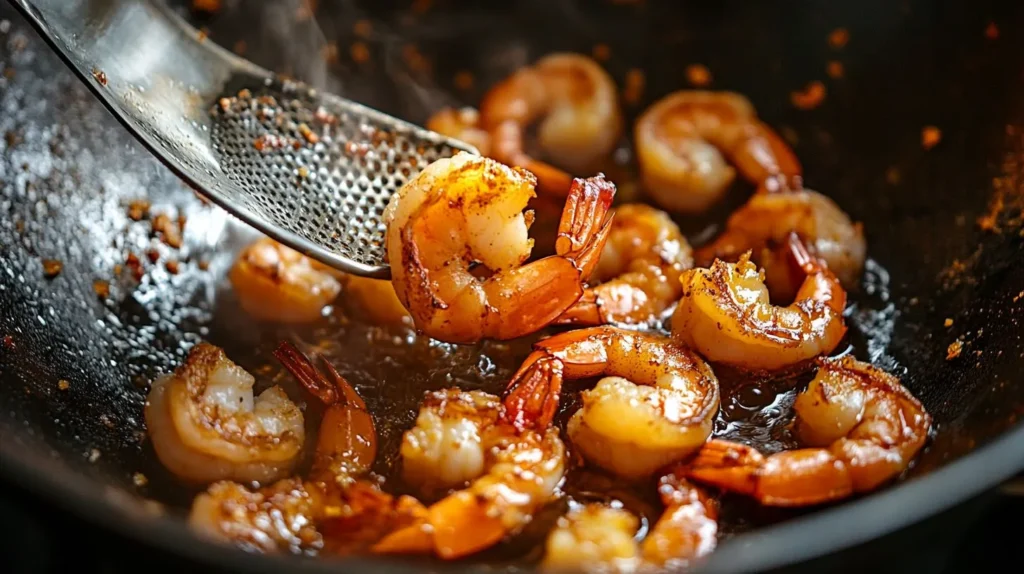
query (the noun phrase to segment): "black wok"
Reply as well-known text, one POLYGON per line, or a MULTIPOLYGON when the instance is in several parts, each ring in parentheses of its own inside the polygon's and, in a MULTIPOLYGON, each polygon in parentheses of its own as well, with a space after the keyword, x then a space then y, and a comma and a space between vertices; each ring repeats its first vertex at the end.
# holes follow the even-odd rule
MULTIPOLYGON (((490 84, 551 50, 591 51, 597 43, 611 48, 607 67, 620 83, 630 67, 645 70, 644 104, 686 85, 684 67, 697 62, 712 70, 714 87, 748 94, 765 121, 794 136, 808 186, 828 194, 865 227, 871 260, 849 316, 856 353, 899 375, 936 418, 936 436, 906 477, 881 492, 817 511, 776 514, 735 531, 704 566, 713 571, 761 570, 806 560, 885 535, 989 491, 1024 468, 1024 428, 1017 421, 1024 408, 1024 234, 1020 231, 1024 176, 1024 10, 1020 2, 889 1, 756 3, 596 2, 552 0, 503 3, 437 2, 423 14, 397 2, 320 2, 317 19, 325 35, 295 22, 294 3, 229 2, 222 14, 194 19, 225 47, 244 41, 249 59, 420 123, 441 104, 475 104, 490 84), (362 17, 374 20, 371 63, 359 66, 348 55, 354 22, 362 17), (821 106, 804 112, 791 106, 789 93, 816 79, 825 82, 828 94, 821 106), (409 70, 402 51, 411 42, 434 64, 429 75, 409 70), (922 127, 939 126, 943 140, 929 151, 921 146, 922 127), (840 49, 828 45, 829 32, 840 27, 849 30, 849 43, 840 49), (338 41, 338 58, 320 58, 324 38, 338 41), (452 79, 462 70, 473 72, 473 86, 457 88, 452 79), (844 63, 842 79, 825 75, 831 60, 844 63), (963 342, 959 356, 947 356, 954 341, 963 342)), ((3 477, 93 521, 176 555, 233 569, 311 571, 401 568, 398 563, 329 563, 250 555, 196 539, 184 525, 144 436, 141 412, 148 380, 179 363, 190 344, 204 337, 237 350, 263 345, 245 321, 222 317, 220 301, 231 306, 221 280, 234 248, 249 235, 198 199, 117 125, 9 7, 0 8, 10 27, 0 29, 0 128, 5 134, 0 171, 0 467, 3 477), (125 204, 146 197, 156 209, 188 215, 186 246, 175 252, 163 244, 142 280, 114 272, 129 251, 143 253, 150 245, 147 223, 128 220, 125 204), (59 276, 45 277, 44 259, 61 260, 59 276), (170 258, 182 263, 176 275, 165 268, 170 258)), ((473 383, 497 391, 503 373, 499 368, 473 383)), ((714 220, 750 192, 739 184, 714 220)))

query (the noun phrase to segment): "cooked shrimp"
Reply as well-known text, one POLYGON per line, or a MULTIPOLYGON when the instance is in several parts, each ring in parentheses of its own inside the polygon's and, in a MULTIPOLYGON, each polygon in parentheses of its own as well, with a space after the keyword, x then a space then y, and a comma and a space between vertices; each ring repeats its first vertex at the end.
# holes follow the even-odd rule
POLYGON ((810 257, 800 240, 791 234, 789 240, 790 256, 806 275, 792 305, 781 307, 772 305, 762 276, 746 254, 735 264, 716 260, 709 268, 699 268, 685 271, 682 278, 683 294, 672 319, 673 338, 700 353, 710 361, 724 363, 749 370, 773 370, 793 366, 833 350, 845 335, 846 329, 842 315, 847 297, 837 278, 820 262, 810 257))
POLYGON ((299 553, 333 552, 345 553, 367 549, 389 532, 422 520, 425 509, 411 497, 394 498, 380 490, 376 483, 365 480, 377 453, 376 435, 371 416, 355 390, 327 363, 325 372, 318 371, 310 360, 289 344, 283 343, 275 354, 303 386, 326 406, 318 436, 309 480, 285 479, 271 486, 254 491, 234 482, 222 481, 215 483, 193 501, 189 524, 212 537, 264 552, 283 550, 299 553))
POLYGON ((377 324, 390 325, 412 325, 412 317, 399 299, 391 282, 387 280, 369 278, 348 274, 340 274, 340 281, 343 287, 343 299, 346 307, 361 316, 377 324))
POLYGON ((801 189, 776 192, 759 192, 730 216, 724 232, 713 242, 697 251, 698 265, 710 265, 714 259, 734 260, 747 250, 762 251, 760 262, 766 273, 766 281, 773 296, 787 299, 792 297, 802 278, 793 280, 788 270, 791 266, 778 264, 779 257, 772 248, 786 242, 791 232, 796 232, 812 254, 822 259, 847 290, 856 287, 861 275, 866 255, 866 245, 861 224, 853 222, 831 199, 815 191, 801 189))
POLYGON ((680 298, 682 290, 679 280, 681 272, 693 266, 692 253, 688 242, 667 213, 643 204, 626 204, 615 209, 614 218, 608 238, 593 276, 601 284, 586 289, 581 299, 555 322, 590 326, 611 323, 649 323, 658 319, 660 315, 680 298))
POLYGON ((601 177, 575 180, 561 217, 554 255, 523 265, 532 250, 533 240, 528 238, 528 229, 533 220, 532 213, 522 213, 534 193, 534 178, 526 172, 469 153, 461 153, 435 162, 395 193, 383 214, 387 225, 387 250, 396 294, 413 317, 417 329, 433 338, 454 343, 470 343, 484 338, 509 339, 529 334, 549 324, 582 296, 584 280, 596 266, 611 224, 610 206, 616 187, 601 177), (481 270, 491 272, 485 279, 477 278, 481 270))
POLYGON ((323 309, 337 296, 341 288, 337 278, 327 267, 312 259, 269 238, 262 238, 249 246, 241 253, 228 275, 230 281, 243 309, 257 319, 290 323, 310 322, 320 317, 323 309))
POLYGON ((593 169, 595 163, 610 154, 621 136, 623 124, 614 81, 596 62, 582 55, 567 53, 547 55, 530 67, 522 69, 493 87, 485 96, 480 107, 480 120, 491 136, 491 154, 499 161, 527 169, 538 177, 541 191, 564 196, 569 193, 571 181, 570 174, 527 155, 524 140, 527 126, 542 118, 538 131, 539 148, 557 165, 571 172, 593 169))
POLYGON ((659 494, 665 509, 659 519, 640 544, 634 540, 640 521, 626 510, 605 504, 592 503, 573 510, 559 521, 548 537, 543 567, 547 571, 600 572, 628 572, 684 568, 693 561, 710 553, 717 545, 717 504, 698 488, 673 474, 667 474, 659 481, 659 494))
POLYGON ((476 109, 468 107, 460 108, 444 108, 435 113, 427 122, 426 127, 430 130, 462 141, 475 147, 481 155, 489 156, 491 145, 490 136, 488 132, 480 127, 480 115, 476 109))
POLYGON ((794 185, 801 174, 801 166, 792 151, 772 129, 758 119, 752 104, 743 96, 732 92, 682 91, 670 94, 649 107, 638 120, 635 126, 636 153, 644 185, 655 200, 668 210, 689 213, 702 212, 721 197, 735 178, 736 170, 725 161, 727 157, 752 184, 759 185, 769 180, 776 184, 794 185))
POLYGON ((696 354, 657 335, 603 326, 562 333, 535 343, 534 350, 510 381, 505 403, 509 417, 519 429, 531 426, 546 428, 557 410, 563 378, 576 379, 605 375, 592 390, 582 392, 583 406, 569 421, 567 431, 573 443, 587 460, 621 476, 635 478, 650 476, 656 470, 698 449, 710 435, 719 404, 718 382, 710 367, 696 354))
POLYGON ((764 505, 797 506, 817 504, 872 490, 903 472, 926 442, 932 420, 921 404, 894 376, 850 357, 838 359, 818 359, 819 371, 806 390, 799 394, 794 405, 797 435, 803 443, 811 447, 764 456, 750 446, 713 439, 686 465, 686 475, 694 480, 753 497, 764 505))
POLYGON ((434 552, 443 559, 459 558, 487 548, 529 523, 535 512, 553 499, 565 472, 565 448, 555 428, 519 432, 504 420, 500 398, 477 391, 468 392, 451 389, 428 393, 415 427, 405 434, 401 451, 407 481, 426 481, 431 488, 466 486, 429 507, 424 523, 397 531, 376 545, 375 550, 382 552, 420 551, 422 536, 426 534, 432 539, 434 552))
POLYGON ((158 458, 175 475, 189 482, 208 482, 223 479, 246 482, 268 482, 287 476, 295 465, 304 440, 304 422, 302 413, 279 386, 271 387, 254 398, 253 386, 255 378, 228 359, 222 350, 202 341, 192 348, 185 362, 172 374, 164 375, 153 382, 144 411, 150 438, 158 458))

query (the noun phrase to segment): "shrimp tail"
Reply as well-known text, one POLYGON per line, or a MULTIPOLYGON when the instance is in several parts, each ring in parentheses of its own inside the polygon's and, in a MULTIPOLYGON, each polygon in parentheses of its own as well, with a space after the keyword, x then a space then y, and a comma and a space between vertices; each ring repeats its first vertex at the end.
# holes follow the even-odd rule
POLYGON ((603 324, 606 322, 603 318, 602 307, 602 301, 595 289, 589 288, 584 291, 583 296, 571 307, 555 320, 552 324, 561 325, 590 326, 595 326, 603 324))
POLYGON ((711 439, 685 465, 680 467, 682 473, 690 479, 713 485, 728 491, 752 496, 757 488, 757 474, 766 459, 756 449, 742 444, 716 439, 711 439))
POLYGON ((595 177, 574 179, 561 218, 555 243, 556 253, 572 261, 580 271, 582 279, 587 279, 592 274, 608 236, 613 218, 610 208, 616 193, 616 186, 606 179, 602 173, 595 177))
POLYGON ((274 355, 302 385, 307 391, 315 396, 326 405, 331 405, 339 401, 337 381, 340 379, 340 375, 330 367, 331 371, 336 378, 332 381, 328 380, 326 376, 316 368, 312 361, 289 342, 285 341, 280 343, 273 353, 274 355))
POLYGON ((519 432, 531 427, 542 429, 548 426, 556 413, 559 403, 564 370, 564 366, 561 360, 549 356, 543 351, 535 351, 524 363, 511 379, 504 401, 507 418, 519 432))
POLYGON ((718 519, 718 503, 703 490, 673 471, 659 479, 658 492, 665 509, 662 516, 642 543, 641 549, 645 559, 656 564, 670 564, 674 561, 692 561, 711 553, 717 545, 718 519))

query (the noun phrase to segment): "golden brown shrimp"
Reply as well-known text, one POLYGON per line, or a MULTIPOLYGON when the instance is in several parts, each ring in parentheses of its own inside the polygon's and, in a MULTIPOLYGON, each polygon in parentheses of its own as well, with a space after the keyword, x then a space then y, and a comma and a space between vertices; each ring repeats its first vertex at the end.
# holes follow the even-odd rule
POLYGON ((868 364, 845 357, 840 359, 818 359, 819 371, 806 390, 799 395, 794 405, 797 436, 810 447, 764 456, 750 446, 713 439, 685 466, 685 475, 696 481, 754 497, 764 505, 801 506, 831 501, 874 489, 903 472, 926 442, 932 420, 921 404, 895 377, 868 364))
POLYGON ((605 326, 562 333, 535 343, 535 349, 510 381, 505 403, 509 418, 520 428, 548 426, 557 409, 563 378, 576 379, 605 375, 594 388, 582 393, 583 406, 569 421, 567 431, 574 444, 587 460, 624 477, 635 478, 650 476, 656 470, 697 450, 710 435, 719 404, 718 382, 710 367, 696 354, 662 336, 605 326))
POLYGON ((670 211, 693 213, 704 211, 720 198, 735 178, 736 170, 725 161, 727 157, 752 184, 760 185, 771 179, 774 184, 785 186, 795 185, 801 173, 801 166, 792 151, 772 129, 758 119, 752 104, 745 97, 731 92, 681 91, 670 94, 649 107, 638 120, 635 126, 636 151, 643 183, 655 201, 670 211))
POLYGON ((314 260, 269 238, 262 238, 249 246, 241 253, 228 275, 230 281, 242 307, 247 313, 261 320, 297 323, 313 321, 320 317, 325 306, 332 302, 341 290, 339 282, 334 273, 325 266, 314 260))
POLYGON ((475 147, 482 156, 490 156, 491 146, 490 134, 480 126, 480 114, 476 109, 468 107, 460 108, 443 108, 429 118, 426 125, 427 129, 462 141, 475 147))
POLYGON ((376 435, 371 416, 355 390, 325 360, 326 372, 318 371, 310 360, 286 342, 274 353, 305 388, 326 405, 318 436, 309 480, 291 478, 255 491, 235 482, 220 480, 194 499, 189 523, 199 531, 212 537, 263 552, 288 551, 295 553, 345 553, 366 550, 389 532, 423 520, 425 509, 412 497, 394 498, 380 490, 377 484, 362 478, 370 469, 377 452, 376 435))
POLYGON ((667 213, 643 204, 627 204, 616 208, 610 232, 593 277, 600 284, 586 289, 581 299, 558 319, 555 323, 591 326, 612 323, 636 324, 653 322, 659 319, 662 313, 679 299, 682 291, 679 279, 682 272, 693 265, 692 253, 688 242, 667 213))
POLYGON ((538 131, 538 142, 541 149, 554 163, 571 172, 579 172, 592 169, 597 161, 609 155, 621 136, 623 125, 615 83, 599 64, 585 56, 569 53, 547 55, 530 67, 522 69, 496 85, 485 95, 480 107, 480 122, 491 134, 491 154, 499 161, 527 169, 537 176, 542 192, 564 196, 570 191, 571 177, 568 173, 531 157, 525 151, 525 131, 529 125, 542 118, 538 131))
POLYGON ((556 244, 556 254, 524 265, 532 250, 533 240, 527 237, 533 214, 522 212, 534 194, 534 178, 528 173, 466 152, 433 163, 394 194, 384 214, 387 225, 387 250, 396 294, 412 316, 418 330, 436 339, 454 343, 470 343, 484 338, 507 339, 519 337, 544 328, 582 296, 584 278, 590 275, 600 256, 611 224, 610 205, 615 193, 614 185, 600 177, 574 181, 561 217, 556 244), (480 271, 489 272, 489 276, 479 279, 480 271))
POLYGON ((766 282, 773 296, 784 300, 792 298, 802 278, 794 278, 789 265, 781 264, 778 247, 784 247, 791 232, 797 233, 811 254, 823 260, 847 290, 855 288, 861 276, 866 254, 866 245, 861 224, 855 223, 828 197, 810 189, 770 191, 760 191, 729 217, 724 232, 710 244, 697 250, 698 265, 710 265, 715 259, 734 260, 748 250, 753 250, 766 274, 766 282))
POLYGON ((274 386, 253 397, 254 377, 227 358, 222 350, 203 341, 191 349, 185 362, 172 374, 164 375, 153 382, 144 411, 151 442, 160 461, 175 475, 189 482, 208 482, 222 479, 249 482, 268 482, 287 476, 294 467, 304 441, 303 414, 280 387, 274 386))
POLYGON ((717 503, 694 485, 670 472, 659 480, 658 491, 665 511, 640 544, 634 540, 640 521, 626 510, 605 504, 592 503, 574 509, 559 521, 547 538, 546 552, 542 567, 547 572, 601 572, 612 573, 685 568, 694 561, 712 552, 717 544, 717 503))
POLYGON ((833 350, 845 335, 846 328, 842 315, 846 301, 846 295, 837 278, 820 262, 810 257, 800 240, 790 234, 789 241, 790 256, 804 273, 805 278, 797 293, 794 303, 786 307, 772 306, 761 274, 746 254, 735 264, 716 260, 710 267, 688 270, 682 275, 683 295, 672 318, 673 338, 700 353, 711 362, 718 362, 749 370, 774 370, 793 366, 833 350))
POLYGON ((515 533, 529 522, 536 511, 553 499, 565 472, 565 448, 555 428, 519 432, 504 420, 500 398, 478 391, 466 392, 454 389, 428 393, 414 428, 405 434, 401 450, 404 471, 408 482, 425 484, 429 490, 466 486, 428 507, 426 521, 394 532, 375 546, 377 552, 421 552, 423 536, 429 537, 435 554, 445 559, 454 559, 480 551, 515 533))
POLYGON ((374 323, 384 325, 397 325, 412 326, 412 317, 399 299, 391 282, 387 280, 368 278, 350 274, 339 274, 339 279, 343 288, 342 298, 346 307, 360 316, 374 323))

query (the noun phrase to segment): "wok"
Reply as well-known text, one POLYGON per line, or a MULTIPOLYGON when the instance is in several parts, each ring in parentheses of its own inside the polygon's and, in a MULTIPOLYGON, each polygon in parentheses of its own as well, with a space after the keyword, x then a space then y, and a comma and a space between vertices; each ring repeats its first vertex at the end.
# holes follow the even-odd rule
MULTIPOLYGON (((295 21, 296 3, 226 2, 223 13, 193 19, 222 45, 242 49, 256 62, 418 123, 443 104, 475 104, 489 85, 547 52, 558 50, 589 52, 604 43, 610 55, 605 65, 621 84, 630 67, 645 71, 644 100, 629 110, 631 120, 647 103, 686 85, 685 66, 699 62, 713 73, 713 87, 747 94, 765 120, 793 139, 809 186, 831 196, 856 220, 864 221, 871 259, 848 316, 856 353, 898 375, 936 418, 934 438, 906 477, 880 492, 811 511, 759 514, 727 537, 703 568, 709 571, 762 570, 807 560, 884 535, 989 491, 1024 467, 1024 427, 1017 422, 1024 406, 1024 235, 1020 230, 1024 183, 1024 7, 1018 2, 887 1, 758 3, 588 2, 553 0, 504 3, 424 2, 319 2, 316 23, 295 21), (811 111, 793 108, 789 95, 815 79, 826 84, 827 98, 811 111), (357 20, 373 21, 369 62, 355 63, 349 53, 357 20), (925 125, 941 128, 941 143, 926 150, 920 138, 925 125), (837 27, 849 30, 849 42, 839 49, 826 40, 837 27), (430 69, 409 65, 410 43, 430 62, 430 69), (829 61, 843 62, 841 79, 825 74, 829 61)), ((250 571, 362 571, 367 567, 402 570, 408 562, 320 561, 250 555, 194 537, 181 519, 180 504, 145 440, 142 412, 147 382, 179 363, 191 344, 205 337, 238 353, 257 351, 282 334, 238 316, 222 278, 236 248, 252 234, 202 202, 118 126, 11 9, 3 6, 0 33, 0 128, 5 134, 0 172, 0 474, 92 522, 192 561, 250 571), (125 204, 145 197, 157 211, 187 216, 185 244, 179 251, 151 241, 148 224, 129 219, 125 204), (157 260, 139 281, 123 268, 126 253, 152 249, 157 260), (61 273, 48 278, 43 260, 60 260, 61 273)), ((352 327, 344 340, 369 356, 341 369, 365 388, 380 390, 369 402, 420 396, 390 380, 376 380, 366 361, 377 361, 364 332, 352 327)), ((475 374, 440 370, 429 376, 498 391, 508 370, 481 360, 475 374)), ((738 184, 725 205, 702 221, 719 221, 750 191, 738 184)), ((486 354, 486 346, 453 351, 462 363, 486 354)))

